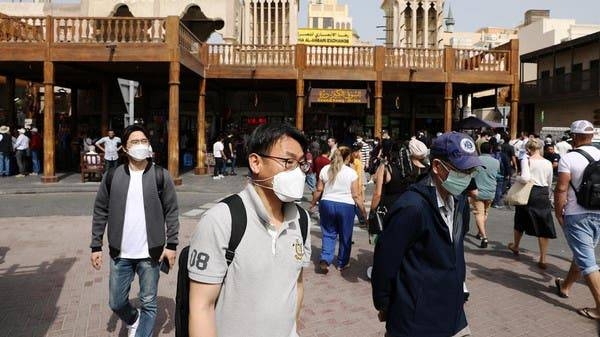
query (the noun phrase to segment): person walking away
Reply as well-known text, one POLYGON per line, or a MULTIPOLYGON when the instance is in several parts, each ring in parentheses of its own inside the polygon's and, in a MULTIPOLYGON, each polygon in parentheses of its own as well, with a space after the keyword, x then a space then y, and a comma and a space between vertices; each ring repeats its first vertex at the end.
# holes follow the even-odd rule
MULTIPOLYGON (((362 145, 356 142, 352 146, 352 155, 351 153, 352 158, 350 161, 350 167, 354 169, 358 177, 359 192, 361 200, 365 200, 365 192, 364 167, 361 159, 361 155, 362 145)), ((362 215, 358 207, 355 207, 355 213, 358 219, 361 226, 365 226, 366 220, 362 215)))
POLYGON ((540 152, 543 146, 543 142, 536 139, 529 139, 525 145, 527 153, 525 158, 521 162, 521 175, 516 179, 523 183, 533 182, 533 184, 527 205, 519 206, 515 206, 514 223, 514 241, 508 244, 508 249, 515 255, 519 255, 519 248, 523 233, 529 235, 538 237, 540 253, 538 264, 539 269, 547 269, 546 256, 549 239, 557 238, 551 211, 551 205, 549 197, 552 186, 552 164, 547 160, 543 158, 540 152))
POLYGON ((431 169, 428 175, 414 184, 399 198, 395 201, 386 218, 386 226, 376 243, 371 283, 374 306, 379 311, 378 318, 386 323, 386 337, 415 336, 465 336, 469 334, 464 307, 463 283, 465 279, 464 236, 468 230, 470 213, 467 198, 464 192, 476 173, 476 168, 483 165, 477 155, 474 141, 466 133, 448 132, 436 138, 430 148, 431 169))
POLYGON ((105 168, 105 172, 112 168, 117 167, 118 163, 119 155, 119 151, 122 149, 121 140, 120 138, 115 136, 114 130, 110 129, 108 131, 108 135, 96 141, 95 146, 104 152, 105 168))
POLYGON ((223 135, 219 135, 216 142, 213 145, 213 153, 215 160, 215 164, 213 172, 213 179, 220 179, 224 178, 224 173, 226 156, 224 152, 225 147, 223 143, 224 137, 223 135))
POLYGON ((12 137, 10 133, 10 127, 3 125, 0 128, 0 176, 5 177, 10 176, 10 164, 11 158, 13 151, 13 144, 12 137))
POLYGON ((15 177, 19 178, 21 177, 25 177, 27 173, 26 170, 27 153, 29 150, 29 138, 25 134, 25 128, 21 128, 17 130, 19 134, 14 145, 13 145, 15 152, 16 159, 19 172, 15 177))
POLYGON ((311 253, 310 232, 304 242, 300 222, 301 212, 307 213, 293 202, 302 198, 308 165, 303 156, 308 143, 301 132, 288 124, 269 123, 256 128, 247 143, 249 165, 251 172, 250 182, 238 195, 246 211, 247 225, 241 241, 228 265, 224 247, 230 246, 232 220, 227 204, 219 203, 202 215, 191 240, 188 269, 190 279, 189 298, 189 337, 236 337, 297 336, 297 325, 304 295, 303 268, 309 266, 311 253))
MULTIPOLYGON (((491 207, 500 209, 505 207, 502 204, 502 199, 504 194, 506 190, 506 182, 510 180, 511 178, 512 171, 509 159, 505 153, 503 152, 502 147, 505 144, 502 138, 500 142, 496 147, 492 155, 500 164, 500 168, 498 173, 496 177, 496 190, 494 199, 491 207)), ((512 149, 512 146, 508 146, 512 149)))
POLYGON ((334 154, 331 163, 321 170, 316 192, 313 195, 313 199, 310 206, 311 210, 319 200, 320 225, 322 230, 322 249, 319 266, 321 272, 326 274, 329 270, 329 266, 333 263, 336 241, 339 237, 339 248, 335 265, 340 272, 349 267, 355 211, 354 206, 358 207, 363 218, 368 218, 360 192, 361 185, 355 171, 348 166, 353 157, 351 149, 345 146, 340 146, 334 154))
POLYGON ((589 121, 579 120, 572 123, 570 130, 575 150, 568 153, 561 157, 558 170, 559 174, 554 196, 555 200, 555 214, 563 230, 567 242, 573 254, 573 258, 566 279, 556 278, 555 282, 557 294, 561 297, 565 298, 569 296, 572 285, 583 275, 594 299, 595 307, 579 309, 578 313, 583 316, 595 320, 600 320, 600 273, 595 254, 595 249, 600 238, 600 209, 588 207, 582 205, 576 192, 581 191, 581 187, 584 180, 584 172, 591 163, 590 158, 594 161, 600 160, 600 151, 590 144, 594 135, 594 127, 589 121))
POLYGON ((483 142, 480 146, 481 153, 479 159, 484 166, 477 167, 477 175, 474 177, 478 192, 476 196, 470 199, 473 207, 473 212, 478 231, 477 238, 481 240, 480 244, 480 248, 487 248, 489 242, 486 230, 486 225, 489 209, 496 194, 497 181, 497 177, 500 173, 500 162, 491 155, 491 147, 489 142, 483 142))
POLYGON ((306 178, 305 180, 306 184, 308 187, 310 192, 312 193, 316 190, 316 186, 317 180, 314 170, 314 163, 313 156, 310 150, 310 148, 308 148, 305 152, 305 159, 306 161, 309 165, 309 170, 306 174, 306 178))
POLYGON ((518 171, 518 167, 517 158, 515 154, 515 147, 510 144, 510 138, 508 134, 505 134, 503 137, 504 142, 501 145, 502 153, 508 158, 510 165, 510 171, 506 171, 505 176, 509 179, 505 179, 504 183, 503 194, 511 185, 511 178, 513 175, 513 173, 518 171))
POLYGON ((176 248, 178 243, 179 221, 177 197, 173 182, 167 170, 155 165, 150 159, 148 131, 140 125, 131 125, 123 132, 124 150, 128 158, 128 162, 108 171, 103 178, 96 196, 92 221, 91 264, 98 271, 103 263, 103 236, 107 226, 110 259, 109 304, 114 313, 127 324, 129 337, 147 337, 152 336, 157 313, 157 296, 159 276, 159 263, 168 263, 172 268, 175 264, 176 248), (137 273, 139 279, 141 308, 137 309, 129 302, 129 293, 132 281, 137 273))
POLYGON ((226 166, 224 174, 227 175, 233 175, 231 176, 237 175, 235 171, 236 165, 236 157, 237 157, 235 145, 235 140, 234 135, 230 133, 224 141, 224 153, 226 158, 226 166), (227 167, 231 168, 227 173, 227 167))
POLYGON ((38 129, 34 127, 31 130, 30 149, 31 153, 32 167, 32 175, 39 175, 41 172, 41 166, 42 144, 42 136, 38 133, 38 129))

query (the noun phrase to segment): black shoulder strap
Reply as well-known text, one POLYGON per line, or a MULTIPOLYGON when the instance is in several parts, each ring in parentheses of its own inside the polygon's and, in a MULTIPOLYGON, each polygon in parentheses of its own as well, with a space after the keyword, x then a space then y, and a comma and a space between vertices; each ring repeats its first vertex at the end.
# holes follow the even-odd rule
POLYGON ((155 174, 157 190, 162 204, 162 196, 164 188, 164 172, 163 168, 159 165, 156 164, 154 165, 155 169, 155 174))
POLYGON ((306 241, 308 234, 308 218, 306 214, 306 212, 302 207, 297 204, 296 204, 299 214, 299 223, 303 240, 303 243, 306 243, 306 241))
MULTIPOLYGON (((590 164, 594 163, 595 161, 591 155, 590 155, 585 151, 582 149, 578 148, 570 151, 571 152, 576 152, 580 154, 586 158, 590 164)), ((573 190, 577 192, 578 190, 573 184, 571 179, 569 182, 569 183, 573 190)), ((583 181, 582 182, 583 184, 583 181)))
POLYGON ((175 308, 175 337, 188 337, 189 335, 188 327, 189 317, 189 275, 187 267, 189 251, 189 246, 186 246, 181 252, 179 257, 176 295, 175 308))
POLYGON ((110 195, 111 187, 114 174, 116 168, 115 167, 111 167, 106 173, 106 177, 105 182, 107 190, 108 195, 110 195))
POLYGON ((230 212, 232 222, 231 225, 231 233, 229 243, 225 255, 227 264, 230 265, 235 255, 235 251, 241 241, 246 229, 247 221, 246 211, 242 200, 240 196, 236 194, 234 194, 220 201, 228 205, 230 212))

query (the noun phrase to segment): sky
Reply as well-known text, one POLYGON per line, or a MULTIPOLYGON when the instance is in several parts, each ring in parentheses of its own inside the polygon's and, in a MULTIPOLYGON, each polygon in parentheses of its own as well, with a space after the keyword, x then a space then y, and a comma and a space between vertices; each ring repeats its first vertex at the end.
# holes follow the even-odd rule
MULTIPOLYGON (((512 28, 523 22, 525 10, 534 9, 549 9, 551 18, 575 19, 578 24, 600 24, 600 0, 469 0, 447 0, 445 4, 446 11, 451 6, 456 23, 454 31, 473 32, 482 27, 497 27, 512 28)), ((362 39, 377 44, 383 43, 376 38, 384 38, 383 28, 375 28, 379 25, 384 25, 383 12, 380 8, 382 0, 338 0, 338 4, 348 4, 354 27, 362 39)), ((299 26, 302 27, 307 25, 307 16, 308 0, 301 0, 299 26)))

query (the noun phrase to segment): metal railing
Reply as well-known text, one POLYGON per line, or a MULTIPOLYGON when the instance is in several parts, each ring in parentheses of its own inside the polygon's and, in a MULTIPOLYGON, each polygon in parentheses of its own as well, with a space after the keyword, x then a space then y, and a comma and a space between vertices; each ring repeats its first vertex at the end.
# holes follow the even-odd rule
POLYGON ((443 68, 444 54, 444 49, 426 49, 404 48, 387 48, 385 54, 385 66, 391 68, 418 68, 441 69, 443 68))
POLYGON ((209 50, 209 65, 216 65, 243 66, 294 66, 295 56, 295 46, 291 45, 289 46, 275 45, 271 46, 267 45, 239 45, 217 44, 212 44, 208 46, 209 50))

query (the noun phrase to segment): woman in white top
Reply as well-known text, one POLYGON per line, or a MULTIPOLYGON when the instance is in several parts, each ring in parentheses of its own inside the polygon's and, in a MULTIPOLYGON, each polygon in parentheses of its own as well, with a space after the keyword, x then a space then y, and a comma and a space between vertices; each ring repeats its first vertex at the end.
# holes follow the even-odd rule
POLYGON ((545 260, 549 239, 557 238, 553 220, 550 198, 553 171, 551 162, 545 159, 541 154, 541 150, 543 146, 542 140, 531 139, 525 145, 528 157, 527 156, 521 160, 522 175, 516 178, 519 182, 525 183, 532 181, 534 185, 532 189, 528 200, 528 204, 524 206, 516 206, 514 218, 514 243, 509 243, 508 247, 515 255, 519 255, 519 246, 523 233, 538 237, 540 251, 540 255, 538 263, 539 268, 546 269, 547 267, 545 260))
POLYGON ((341 271, 349 267, 349 260, 350 256, 355 212, 355 204, 365 220, 367 216, 363 198, 360 192, 362 187, 357 174, 348 164, 352 159, 352 150, 345 146, 340 146, 333 154, 331 163, 323 168, 320 173, 318 184, 311 203, 311 209, 320 198, 319 204, 320 224, 322 231, 322 248, 319 267, 322 273, 328 273, 329 265, 333 262, 336 240, 339 235, 339 247, 336 264, 336 268, 341 271))

